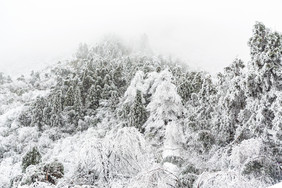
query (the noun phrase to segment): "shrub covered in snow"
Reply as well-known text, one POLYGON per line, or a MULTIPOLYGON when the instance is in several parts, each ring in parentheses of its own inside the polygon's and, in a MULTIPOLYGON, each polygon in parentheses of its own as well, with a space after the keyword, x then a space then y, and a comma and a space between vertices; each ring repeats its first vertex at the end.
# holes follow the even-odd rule
POLYGON ((26 154, 23 158, 22 163, 23 172, 25 172, 27 167, 31 165, 36 165, 40 163, 41 161, 41 157, 42 159, 41 155, 36 147, 32 147, 34 148, 26 154))

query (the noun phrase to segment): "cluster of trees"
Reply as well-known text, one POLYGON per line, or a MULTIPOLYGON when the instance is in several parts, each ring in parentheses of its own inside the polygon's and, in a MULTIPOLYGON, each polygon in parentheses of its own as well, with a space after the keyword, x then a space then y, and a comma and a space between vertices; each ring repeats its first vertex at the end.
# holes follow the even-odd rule
MULTIPOLYGON (((38 97, 27 112, 22 113, 18 120, 25 126, 36 126, 40 130, 50 127, 59 127, 68 131, 74 132, 82 127, 78 126, 80 121, 84 121, 84 116, 90 116, 94 117, 98 108, 105 108, 111 111, 117 118, 125 117, 130 120, 129 124, 136 124, 139 130, 143 130, 142 125, 146 122, 147 116, 144 107, 142 107, 144 99, 148 104, 149 96, 143 96, 142 91, 137 91, 137 96, 133 99, 134 101, 129 112, 117 108, 121 102, 120 99, 122 99, 133 78, 137 72, 142 70, 144 76, 153 71, 159 72, 163 69, 168 68, 187 82, 193 78, 187 71, 184 66, 180 69, 179 65, 175 66, 176 63, 161 57, 148 56, 144 54, 133 55, 118 41, 106 41, 100 45, 89 50, 86 44, 81 44, 76 55, 76 59, 68 63, 68 66, 64 67, 61 66, 55 67, 51 70, 52 75, 56 77, 56 85, 51 88, 50 94, 46 97, 38 97), (139 111, 142 111, 142 117, 138 117, 139 111), (185 72, 188 77, 182 76, 185 72)), ((40 82, 40 74, 32 72, 32 84, 40 82)), ((184 85, 178 91, 185 95, 184 83, 175 80, 176 84, 180 84, 184 85)), ((198 90, 191 86, 190 90, 198 90)))
MULTIPOLYGON (((191 187, 196 183, 207 186, 198 179, 201 173, 233 170, 245 178, 256 179, 267 184, 272 184, 282 180, 282 62, 282 35, 267 28, 261 23, 256 23, 253 30, 253 35, 249 41, 251 60, 247 64, 238 58, 214 79, 206 73, 201 71, 191 71, 178 61, 167 58, 135 53, 117 41, 105 41, 101 45, 91 48, 84 44, 79 47, 76 59, 70 62, 64 67, 56 67, 52 70, 52 74, 56 75, 56 84, 51 90, 47 97, 38 97, 28 110, 20 115, 19 120, 23 126, 35 126, 42 132, 52 127, 58 127, 61 131, 73 134, 103 121, 98 114, 102 111, 107 111, 116 122, 116 126, 110 131, 117 130, 112 139, 124 144, 133 144, 122 142, 126 139, 133 140, 138 137, 137 143, 141 140, 149 145, 153 153, 155 162, 162 165, 144 175, 137 174, 143 169, 131 169, 132 173, 126 170, 129 164, 134 166, 138 158, 134 159, 134 155, 143 155, 137 152, 132 154, 134 148, 128 149, 121 144, 117 147, 115 142, 105 150, 95 146, 94 156, 98 163, 81 163, 77 170, 77 180, 87 184, 95 184, 99 178, 103 178, 108 182, 108 178, 116 178, 119 172, 128 174, 125 178, 134 178, 135 182, 129 181, 133 186, 140 185, 149 187, 148 181, 155 178, 155 182, 159 182, 158 177, 169 177, 154 186, 191 187), (259 149, 250 156, 248 152, 238 154, 238 148, 244 149, 245 144, 254 139, 259 149), (218 161, 214 165, 209 165, 210 160, 217 157, 218 161), (88 118, 96 119, 92 123, 86 122, 88 118), (130 131, 125 135, 130 138, 122 138, 126 131, 130 131), (124 127, 134 127, 131 129, 124 129, 124 127), (121 147, 125 147, 123 151, 119 151, 121 147), (98 170, 105 175, 98 174, 98 170)), ((33 73, 35 82, 41 77, 33 73)))
POLYGON ((9 76, 5 76, 4 73, 0 72, 0 85, 7 83, 11 83, 12 81, 11 77, 9 76))

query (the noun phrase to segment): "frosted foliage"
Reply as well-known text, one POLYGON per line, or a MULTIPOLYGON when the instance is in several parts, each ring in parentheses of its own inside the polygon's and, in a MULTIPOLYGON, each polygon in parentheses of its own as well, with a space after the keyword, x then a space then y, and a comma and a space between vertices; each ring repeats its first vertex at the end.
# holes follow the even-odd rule
POLYGON ((161 75, 153 85, 152 87, 153 89, 156 85, 156 90, 152 97, 152 100, 147 107, 147 109, 150 113, 150 119, 155 120, 165 119, 169 119, 173 120, 177 119, 177 116, 181 116, 182 112, 183 112, 183 108, 181 100, 181 97, 178 95, 177 90, 175 85, 171 83, 172 75, 168 70, 165 70, 159 74, 161 75))
POLYGON ((159 73, 153 72, 148 75, 148 78, 145 83, 150 87, 148 87, 149 89, 149 93, 152 94, 156 92, 156 89, 160 86, 158 85, 164 82, 164 81, 169 82, 171 82, 173 80, 173 76, 171 72, 167 69, 164 70, 159 73))
MULTIPOLYGON (((250 60, 247 64, 237 58, 215 78, 202 71, 193 70, 183 65, 181 61, 161 55, 154 55, 152 51, 140 52, 125 45, 117 38, 107 38, 93 48, 82 43, 72 60, 57 63, 45 69, 15 79, 0 73, 0 188, 65 188, 69 187, 80 188, 108 187, 113 188, 169 188, 173 187, 216 188, 228 187, 263 188, 282 181, 281 159, 282 153, 282 68, 281 64, 282 38, 280 33, 271 31, 261 23, 256 23, 249 41, 250 51, 250 60)), ((141 46, 147 48, 148 42, 146 36, 141 46)))
MULTIPOLYGON (((277 92, 276 95, 277 97, 275 103, 272 104, 272 108, 275 114, 275 118, 273 120, 273 130, 277 131, 278 132, 280 131, 281 133, 280 134, 282 135, 282 92, 277 92)), ((282 138, 281 141, 282 143, 282 138)))
POLYGON ((148 137, 152 137, 157 139, 159 137, 163 137, 165 135, 164 122, 163 120, 156 120, 154 121, 149 123, 147 122, 145 123, 146 127, 146 134, 150 136, 148 137))
POLYGON ((77 157, 78 163, 76 168, 79 174, 74 174, 74 176, 76 183, 88 185, 93 184, 97 185, 105 181, 112 184, 115 179, 121 179, 131 177, 135 175, 141 171, 141 170, 146 169, 152 164, 152 157, 149 151, 149 149, 142 135, 135 128, 131 127, 127 127, 119 130, 110 132, 104 139, 91 138, 87 143, 83 144, 79 150, 79 154, 77 157))
POLYGON ((37 139, 38 135, 38 132, 37 132, 35 127, 22 127, 17 130, 18 134, 18 138, 20 143, 22 143, 19 145, 30 142, 35 139, 37 139))
POLYGON ((149 149, 142 134, 135 128, 131 127, 123 128, 114 133, 114 132, 105 138, 105 141, 111 154, 109 157, 109 161, 113 166, 113 172, 118 173, 115 175, 130 176, 135 175, 140 171, 149 167, 151 163, 151 157, 149 153, 149 149))
POLYGON ((63 163, 65 170, 65 177, 71 177, 77 164, 81 159, 83 155, 81 157, 82 152, 85 151, 84 149, 91 146, 91 144, 96 143, 98 139, 94 136, 98 134, 92 129, 90 129, 88 130, 82 134, 80 134, 62 139, 54 144, 50 150, 43 156, 43 161, 47 161, 51 162, 55 159, 63 163))
POLYGON ((234 166, 239 167, 243 165, 247 160, 249 160, 253 159, 257 157, 261 154, 262 147, 263 145, 261 140, 259 139, 250 139, 248 140, 244 140, 241 144, 234 147, 233 147, 231 155, 231 164, 234 166))
POLYGON ((147 77, 144 81, 144 88, 145 88, 147 93, 150 94, 154 93, 155 90, 157 85, 153 83, 157 82, 155 81, 159 79, 160 75, 159 74, 161 73, 154 72, 150 72, 147 77))
POLYGON ((128 187, 135 188, 167 188, 176 187, 175 184, 177 184, 178 180, 176 176, 170 172, 162 168, 161 166, 156 165, 154 166, 148 170, 144 171, 140 173, 135 177, 130 182, 128 187))
POLYGON ((9 187, 10 183, 10 178, 13 177, 14 177, 20 174, 22 170, 21 168, 21 164, 19 163, 15 163, 15 158, 13 159, 12 157, 8 157, 2 160, 1 159, 0 167, 1 171, 0 172, 0 185, 5 188, 5 187, 9 187))
POLYGON ((92 142, 82 146, 80 150, 80 155, 77 157, 80 159, 78 164, 76 168, 76 171, 80 173, 74 175, 73 179, 74 178, 76 183, 79 184, 83 184, 88 185, 92 184, 97 183, 97 179, 100 178, 102 179, 103 176, 107 176, 108 164, 109 166, 108 157, 108 152, 101 140, 95 140, 92 140, 92 142))
POLYGON ((34 183, 30 185, 19 185, 19 187, 17 188, 55 188, 56 186, 49 183, 41 182, 38 182, 34 183))
POLYGON ((248 179, 240 175, 238 172, 229 170, 230 171, 210 172, 206 172, 200 175, 196 182, 195 182, 193 187, 210 188, 221 188, 225 187, 232 188, 239 188, 237 187, 244 188, 264 188, 268 186, 270 186, 269 185, 255 179, 248 179))
POLYGON ((261 23, 257 22, 253 29, 253 35, 249 41, 249 45, 251 50, 251 54, 252 60, 250 63, 253 69, 249 72, 251 79, 255 80, 255 82, 251 81, 249 83, 253 89, 261 93, 261 91, 264 93, 270 91, 272 87, 281 91, 282 87, 281 86, 282 77, 281 76, 281 65, 282 43, 282 36, 279 32, 274 32, 267 28, 261 23))
MULTIPOLYGON (((171 162, 164 162, 163 167, 163 168, 167 170, 167 172, 171 173, 171 174, 176 176, 177 177, 178 177, 180 169, 179 168, 176 164, 174 164, 171 162)), ((171 185, 176 186, 176 182, 173 183, 175 184, 171 184, 171 185)), ((171 154, 169 155, 167 156, 176 156, 171 154)), ((172 153, 174 154, 177 152, 172 153)))
POLYGON ((151 113, 147 121, 144 125, 145 129, 145 135, 151 139, 156 145, 161 145, 165 136, 165 132, 167 124, 172 121, 177 121, 181 117, 184 110, 182 103, 181 97, 178 95, 176 87, 172 82, 173 76, 167 69, 157 74, 159 75, 155 78, 152 84, 151 89, 156 87, 152 95, 151 100, 146 109, 151 113))
POLYGON ((180 125, 173 121, 171 123, 170 121, 166 127, 165 138, 164 143, 164 147, 163 158, 170 157, 168 156, 173 156, 180 157, 182 148, 180 147, 184 139, 182 132, 184 132, 180 129, 180 125))
POLYGON ((141 91, 141 93, 145 93, 146 89, 144 85, 144 72, 142 71, 137 71, 129 86, 126 91, 124 95, 124 103, 133 103, 133 100, 134 102, 136 96, 137 90, 141 91))

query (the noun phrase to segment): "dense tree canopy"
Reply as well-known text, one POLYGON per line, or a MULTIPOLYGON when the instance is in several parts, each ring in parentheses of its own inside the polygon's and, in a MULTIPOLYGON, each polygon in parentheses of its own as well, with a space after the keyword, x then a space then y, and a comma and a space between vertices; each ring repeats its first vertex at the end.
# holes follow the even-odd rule
POLYGON ((0 73, 0 170, 0 186, 7 187, 29 186, 34 187, 56 187, 82 185, 102 187, 263 187, 282 181, 282 35, 267 28, 261 23, 256 23, 249 41, 251 60, 247 63, 237 58, 215 78, 205 72, 192 70, 177 59, 154 55, 145 36, 140 48, 130 48, 116 38, 108 38, 94 47, 81 44, 73 60, 55 65, 39 72, 32 72, 30 76, 22 76, 13 82, 10 77, 0 73))

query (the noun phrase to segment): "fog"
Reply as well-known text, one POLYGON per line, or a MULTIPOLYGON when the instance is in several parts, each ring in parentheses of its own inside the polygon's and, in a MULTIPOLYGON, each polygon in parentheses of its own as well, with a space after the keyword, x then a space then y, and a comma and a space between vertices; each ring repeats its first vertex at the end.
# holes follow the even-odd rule
POLYGON ((241 58, 246 62, 249 58, 249 51, 247 42, 251 34, 252 27, 256 21, 260 21, 274 30, 282 31, 282 0, 237 0, 227 1, 221 0, 205 1, 201 0, 195 1, 184 1, 144 0, 140 1, 130 0, 123 1, 63 0, 56 1, 52 0, 45 1, 41 0, 27 0, 23 1, 4 0, 0 2, 0 72, 15 75, 26 73, 33 69, 37 70, 61 60, 71 58, 80 42, 84 42, 88 44, 93 45, 106 34, 116 34, 129 41, 134 40, 146 32, 153 52, 176 56, 184 60, 192 67, 199 67, 212 73, 220 71, 237 57, 241 58))

